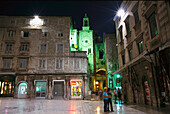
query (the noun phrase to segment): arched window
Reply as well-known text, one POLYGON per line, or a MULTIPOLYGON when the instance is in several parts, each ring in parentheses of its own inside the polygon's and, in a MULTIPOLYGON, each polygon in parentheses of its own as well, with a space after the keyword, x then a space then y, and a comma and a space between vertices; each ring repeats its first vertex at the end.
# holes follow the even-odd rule
POLYGON ((85 22, 84 26, 88 26, 88 21, 86 19, 85 22))

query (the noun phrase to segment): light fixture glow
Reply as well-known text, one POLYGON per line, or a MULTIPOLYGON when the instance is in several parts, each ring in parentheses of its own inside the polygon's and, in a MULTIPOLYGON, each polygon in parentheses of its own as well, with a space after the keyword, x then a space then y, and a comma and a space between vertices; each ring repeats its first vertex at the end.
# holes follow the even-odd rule
POLYGON ((120 75, 118 73, 117 78, 120 78, 120 75))
POLYGON ((119 17, 124 15, 125 13, 123 9, 119 9, 117 13, 117 17, 118 15, 119 17))
POLYGON ((37 16, 36 15, 34 19, 30 21, 30 25, 35 26, 39 26, 43 25, 43 21, 37 16))
POLYGON ((97 82, 96 80, 96 84, 99 84, 98 80, 97 82))

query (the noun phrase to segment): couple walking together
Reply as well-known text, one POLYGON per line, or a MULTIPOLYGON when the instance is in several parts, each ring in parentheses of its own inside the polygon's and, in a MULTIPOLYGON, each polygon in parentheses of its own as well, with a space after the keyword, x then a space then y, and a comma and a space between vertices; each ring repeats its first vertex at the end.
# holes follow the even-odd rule
POLYGON ((104 112, 108 112, 109 110, 109 103, 110 105, 112 113, 113 112, 115 111, 113 111, 112 100, 112 95, 111 90, 109 87, 107 90, 107 87, 104 87, 103 97, 104 101, 104 112))

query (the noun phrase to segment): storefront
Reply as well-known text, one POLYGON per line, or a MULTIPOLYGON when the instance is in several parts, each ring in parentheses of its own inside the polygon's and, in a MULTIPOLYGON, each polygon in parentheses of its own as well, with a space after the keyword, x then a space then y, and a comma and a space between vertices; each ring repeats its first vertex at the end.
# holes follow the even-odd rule
POLYGON ((71 99, 74 98, 80 98, 81 99, 83 95, 82 94, 82 88, 83 90, 82 84, 82 80, 70 80, 71 88, 71 99))
POLYGON ((36 86, 36 90, 35 93, 36 97, 45 98, 46 96, 46 81, 35 81, 36 86))
POLYGON ((19 84, 18 91, 18 98, 27 98, 27 83, 26 82, 22 82, 19 84))
POLYGON ((14 90, 15 80, 15 76, 0 76, 0 96, 5 97, 13 97, 14 95, 14 90))

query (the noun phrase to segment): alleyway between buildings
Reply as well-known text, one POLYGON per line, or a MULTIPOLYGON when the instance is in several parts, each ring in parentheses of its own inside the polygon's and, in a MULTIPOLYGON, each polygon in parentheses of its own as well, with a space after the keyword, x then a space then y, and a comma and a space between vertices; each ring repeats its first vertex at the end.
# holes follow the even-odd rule
MULTIPOLYGON (((0 98, 0 114, 105 114, 103 110, 103 103, 102 101, 98 101, 80 100, 55 100, 37 99, 22 99, 4 98, 0 98)), ((129 105, 117 104, 113 104, 114 112, 110 112, 106 114, 165 114, 169 112, 170 110, 170 108, 167 107, 163 109, 153 109, 149 107, 145 106, 129 105)))

